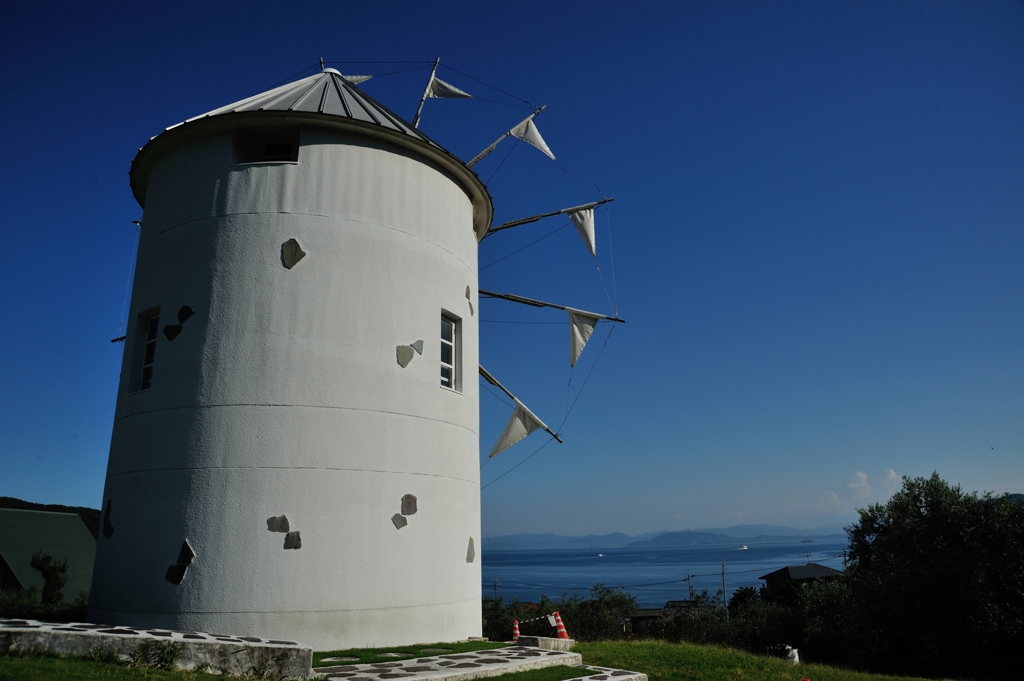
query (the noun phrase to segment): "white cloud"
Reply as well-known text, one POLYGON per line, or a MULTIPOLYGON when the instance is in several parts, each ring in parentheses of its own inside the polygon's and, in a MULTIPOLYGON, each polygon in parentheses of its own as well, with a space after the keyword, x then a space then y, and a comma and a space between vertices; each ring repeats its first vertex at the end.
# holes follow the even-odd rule
POLYGON ((860 498, 867 498, 871 496, 871 488, 867 480, 867 476, 865 473, 857 471, 849 483, 847 483, 846 487, 853 491, 854 495, 860 498))
POLYGON ((891 468, 886 471, 885 476, 885 485, 893 487, 898 486, 901 482, 901 477, 891 468))
POLYGON ((816 509, 819 513, 828 515, 841 514, 848 514, 851 510, 847 502, 841 499, 835 490, 830 490, 819 497, 816 505, 816 509))

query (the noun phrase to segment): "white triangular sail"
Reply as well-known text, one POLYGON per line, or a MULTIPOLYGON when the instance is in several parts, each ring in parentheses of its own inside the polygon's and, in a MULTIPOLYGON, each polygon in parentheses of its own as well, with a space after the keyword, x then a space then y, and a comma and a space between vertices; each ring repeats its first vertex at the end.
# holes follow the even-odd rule
POLYGON ((570 328, 570 359, 571 367, 575 365, 589 340, 598 321, 602 318, 583 311, 566 308, 569 314, 570 328))
POLYGON ((533 432, 539 429, 549 429, 546 425, 539 419, 522 403, 516 400, 516 408, 498 440, 492 449, 488 458, 493 458, 503 451, 526 437, 533 432))
POLYGON ((431 98, 474 98, 472 95, 434 76, 428 86, 426 97, 431 98))
POLYGON ((596 256, 595 230, 593 208, 587 209, 569 213, 570 218, 586 245, 592 256, 596 256))
POLYGON ((554 161, 555 157, 545 142, 536 126, 534 122, 535 113, 510 130, 509 134, 525 141, 541 151, 554 161))

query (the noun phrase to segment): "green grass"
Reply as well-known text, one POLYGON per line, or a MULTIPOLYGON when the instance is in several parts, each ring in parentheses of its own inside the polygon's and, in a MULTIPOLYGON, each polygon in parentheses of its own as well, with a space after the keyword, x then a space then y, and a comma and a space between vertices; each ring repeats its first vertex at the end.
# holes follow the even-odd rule
MULTIPOLYGON (((726 647, 682 643, 672 644, 656 641, 578 643, 573 651, 583 655, 584 664, 645 672, 651 681, 812 681, 925 681, 920 679, 863 673, 813 664, 792 665, 781 659, 755 655, 726 647)), ((0 655, 0 681, 221 681, 225 678, 196 672, 174 672, 78 659, 47 656, 0 655)), ((410 652, 416 657, 439 654, 422 652, 424 648, 448 648, 453 653, 500 648, 509 644, 473 641, 455 644, 426 644, 391 648, 346 650, 314 653, 314 667, 325 656, 359 657, 358 664, 414 658, 381 658, 381 652, 410 652)), ((586 674, 578 668, 560 666, 502 676, 502 681, 563 681, 586 674)))
POLYGON ((193 672, 174 672, 144 667, 130 667, 120 664, 96 662, 75 658, 65 658, 45 656, 24 656, 6 655, 0 657, 0 681, 224 681, 225 677, 193 672))
POLYGON ((457 643, 438 643, 382 648, 352 649, 323 652, 313 652, 313 667, 350 664, 364 664, 386 662, 393 662, 420 657, 454 654, 474 651, 494 649, 507 647, 509 643, 480 641, 470 641, 457 643), (325 657, 356 657, 359 661, 341 662, 319 662, 325 657), (399 652, 410 653, 410 657, 402 658, 381 657, 382 652, 399 652), (423 652, 424 649, 441 649, 450 651, 442 653, 433 652, 423 652))
POLYGON ((811 681, 923 681, 918 679, 863 673, 814 664, 802 664, 795 666, 781 659, 756 655, 725 647, 684 643, 672 644, 656 641, 578 643, 572 651, 582 654, 585 664, 631 670, 646 673, 651 681, 799 681, 805 678, 811 681))

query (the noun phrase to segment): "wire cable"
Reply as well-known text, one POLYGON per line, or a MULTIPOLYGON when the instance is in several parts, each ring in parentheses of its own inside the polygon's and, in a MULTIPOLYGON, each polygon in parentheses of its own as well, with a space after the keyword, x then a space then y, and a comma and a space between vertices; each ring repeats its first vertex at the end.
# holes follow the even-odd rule
POLYGON ((554 438, 550 438, 536 450, 520 462, 507 471, 480 488, 481 490, 485 489, 510 473, 530 459, 554 441, 554 438))
POLYGON ((484 266, 479 268, 479 272, 510 257, 544 240, 572 224, 570 221, 552 231, 536 240, 496 260, 491 262, 484 266))
POLYGON ((615 270, 614 256, 612 244, 612 235, 610 209, 606 203, 605 205, 605 209, 608 231, 609 254, 611 267, 611 272, 613 287, 614 310, 615 316, 618 316, 617 293, 617 288, 615 270))
POLYGON ((130 257, 130 261, 126 284, 126 288, 124 296, 121 317, 118 329, 118 337, 122 336, 123 325, 128 295, 132 279, 134 264, 141 232, 141 225, 136 225, 136 236, 134 245, 130 257))
POLYGON ((509 149, 505 156, 488 178, 485 184, 490 184, 491 180, 498 171, 509 157, 518 144, 519 140, 517 137, 515 142, 509 149))
POLYGON ((578 164, 593 184, 602 198, 607 198, 604 193, 594 179, 589 173, 578 157, 569 145, 551 117, 546 112, 542 112, 547 122, 551 123, 557 134, 578 164))
POLYGON ((508 96, 523 102, 535 108, 537 105, 527 100, 496 87, 476 78, 445 64, 440 64, 441 68, 446 68, 461 75, 508 96))
POLYGON ((285 78, 269 87, 271 89, 287 82, 299 75, 310 69, 318 67, 320 65, 319 61, 311 65, 304 68, 292 75, 285 78))

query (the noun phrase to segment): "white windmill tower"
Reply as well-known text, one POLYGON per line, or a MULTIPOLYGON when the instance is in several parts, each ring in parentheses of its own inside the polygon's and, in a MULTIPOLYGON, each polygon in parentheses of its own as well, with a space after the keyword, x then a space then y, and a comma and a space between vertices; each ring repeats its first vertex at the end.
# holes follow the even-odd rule
POLYGON ((144 213, 103 501, 103 528, 97 551, 90 614, 94 621, 297 639, 318 649, 460 639, 480 635, 478 327, 474 311, 477 300, 477 243, 491 224, 492 204, 484 184, 461 162, 333 70, 325 71, 173 126, 151 140, 132 162, 131 185, 144 213))

